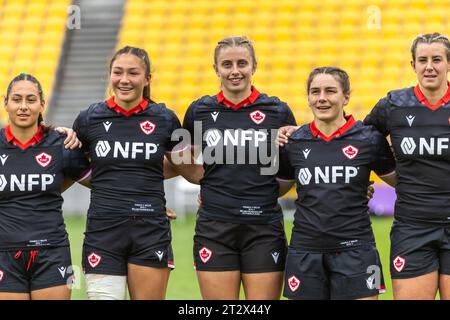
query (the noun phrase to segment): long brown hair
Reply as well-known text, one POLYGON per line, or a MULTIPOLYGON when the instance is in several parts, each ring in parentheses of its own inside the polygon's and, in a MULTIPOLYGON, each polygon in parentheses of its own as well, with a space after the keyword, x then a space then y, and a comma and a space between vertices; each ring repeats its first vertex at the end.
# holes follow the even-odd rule
MULTIPOLYGON (((112 70, 112 65, 119 55, 126 54, 130 54, 134 55, 142 60, 145 66, 145 77, 151 76, 151 63, 147 52, 143 49, 135 47, 130 46, 126 46, 116 51, 110 61, 109 68, 110 75, 112 70)), ((150 97, 150 83, 144 87, 143 92, 143 98, 150 102, 155 103, 150 97)))

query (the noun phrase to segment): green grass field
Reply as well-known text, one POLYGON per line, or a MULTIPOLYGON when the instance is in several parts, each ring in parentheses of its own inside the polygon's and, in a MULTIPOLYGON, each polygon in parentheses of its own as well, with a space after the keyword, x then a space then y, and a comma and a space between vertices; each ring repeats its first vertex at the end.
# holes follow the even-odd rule
MULTIPOLYGON (((176 268, 171 274, 168 287, 167 295, 167 299, 174 300, 192 299, 195 300, 201 298, 194 268, 193 267, 192 247, 194 228, 194 216, 190 215, 184 222, 176 221, 172 222, 173 246, 176 268)), ((383 267, 383 272, 387 289, 385 294, 380 296, 381 299, 392 299, 392 289, 389 272, 389 233, 392 222, 392 218, 382 217, 373 217, 372 221, 378 249, 381 256, 383 267)), ((70 239, 73 264, 79 267, 75 269, 81 271, 81 258, 83 235, 85 224, 85 218, 77 216, 66 217, 66 224, 70 239)), ((77 300, 86 299, 84 277, 80 274, 77 278, 80 280, 78 286, 72 290, 72 299, 77 300)), ((292 227, 292 223, 288 221, 285 225, 287 234, 289 240, 292 227)))

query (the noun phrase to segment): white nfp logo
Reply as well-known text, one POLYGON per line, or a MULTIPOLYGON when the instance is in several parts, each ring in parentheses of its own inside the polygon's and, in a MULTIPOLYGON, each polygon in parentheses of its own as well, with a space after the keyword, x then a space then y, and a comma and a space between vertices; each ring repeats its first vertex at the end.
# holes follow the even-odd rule
POLYGON ((108 141, 98 141, 96 146, 95 149, 95 150, 97 157, 106 157, 106 156, 109 152, 111 149, 110 145, 108 141))
MULTIPOLYGON (((448 144, 449 142, 449 138, 431 138, 427 139, 422 137, 419 140, 419 155, 429 154, 430 155, 442 155, 443 150, 449 148, 448 144)), ((402 152, 407 155, 412 155, 414 152, 417 146, 413 138, 411 137, 404 137, 400 145, 402 152)))
POLYGON ((213 130, 208 130, 208 132, 206 134, 205 140, 207 144, 208 147, 214 147, 218 144, 222 137, 220 131, 216 129, 211 129, 213 130))
MULTIPOLYGON (((122 158, 127 159, 136 159, 138 154, 145 154, 145 159, 149 161, 151 154, 156 153, 158 149, 156 144, 152 143, 134 142, 125 142, 122 144, 121 142, 115 141, 113 147, 113 158, 119 158, 119 153, 122 158)), ((99 158, 107 156, 111 150, 111 147, 108 141, 98 141, 95 149, 96 153, 99 158)))
POLYGON ((10 181, 6 179, 5 175, 1 174, 0 177, 0 192, 5 190, 9 181, 9 191, 13 192, 16 191, 33 191, 33 186, 41 186, 40 191, 47 191, 47 186, 51 185, 54 181, 54 176, 51 174, 25 174, 17 175, 13 174, 9 177, 10 181))
POLYGON ((412 137, 404 137, 400 145, 402 150, 404 154, 413 154, 414 151, 416 147, 416 145, 412 137))
POLYGON ((303 168, 301 169, 300 170, 298 176, 299 181, 301 185, 305 185, 309 184, 310 181, 312 176, 311 173, 308 168, 303 168))
MULTIPOLYGON (((358 172, 358 168, 351 166, 326 166, 322 169, 321 167, 314 167, 314 181, 316 184, 323 183, 327 184, 332 183, 337 183, 338 178, 343 178, 345 184, 349 183, 351 178, 357 176, 358 172)), ((310 182, 313 176, 308 168, 303 168, 299 170, 298 178, 301 185, 308 185, 310 182)))
MULTIPOLYGON (((255 147, 255 148, 259 147, 260 143, 267 141, 267 132, 251 129, 247 130, 235 129, 228 129, 223 131, 223 145, 226 146, 230 145, 243 147, 247 145, 247 142, 255 147)), ((205 140, 209 148, 217 146, 220 140, 222 139, 222 135, 220 131, 216 129, 209 129, 205 134, 205 140)))

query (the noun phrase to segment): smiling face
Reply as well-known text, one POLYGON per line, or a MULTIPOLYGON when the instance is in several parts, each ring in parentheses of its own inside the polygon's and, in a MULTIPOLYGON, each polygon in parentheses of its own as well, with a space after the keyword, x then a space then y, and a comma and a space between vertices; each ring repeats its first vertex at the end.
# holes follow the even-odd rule
POLYGON ((221 81, 221 85, 225 96, 230 95, 228 96, 249 95, 251 92, 251 82, 252 76, 255 71, 256 67, 248 48, 241 46, 228 46, 221 49, 217 57, 217 61, 214 68, 221 81))
POLYGON ((418 79, 420 86, 425 89, 431 91, 436 91, 441 89, 447 85, 447 75, 450 70, 450 61, 448 61, 446 48, 444 44, 439 42, 434 42, 432 43, 419 43, 416 49, 415 60, 411 62, 418 79))
POLYGON ((117 56, 112 64, 110 74, 110 84, 115 96, 115 100, 118 105, 124 108, 132 108, 139 104, 143 97, 143 93, 144 87, 148 85, 150 81, 150 75, 146 75, 145 65, 142 59, 133 54, 122 54, 117 56))
POLYGON ((308 98, 309 105, 314 115, 315 120, 318 120, 326 122, 332 122, 343 118, 343 107, 349 103, 349 95, 344 94, 340 83, 332 74, 318 73, 313 79, 309 87, 308 98))
POLYGON ((37 127, 39 114, 44 112, 44 101, 42 101, 37 85, 31 81, 21 80, 13 84, 5 102, 5 108, 9 117, 10 125, 15 128, 26 129, 33 127, 37 127))

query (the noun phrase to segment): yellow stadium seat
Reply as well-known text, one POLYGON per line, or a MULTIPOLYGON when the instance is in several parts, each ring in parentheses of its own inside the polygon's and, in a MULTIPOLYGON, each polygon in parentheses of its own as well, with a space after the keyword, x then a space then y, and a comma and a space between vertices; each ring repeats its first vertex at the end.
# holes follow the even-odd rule
POLYGON ((415 9, 420 10, 422 11, 426 9, 428 5, 427 2, 428 1, 418 0, 411 0, 409 3, 409 7, 415 9))
MULTIPOLYGON (((7 47, 11 47, 11 44, 15 43, 17 39, 17 32, 14 32, 14 30, 9 30, 11 29, 3 31, 0 33, 1 39, 1 43, 2 41, 1 47, 5 48, 7 47)), ((6 48, 5 50, 7 50, 6 48)))
POLYGON ((261 84, 271 92, 283 94, 284 98, 296 104, 296 115, 309 111, 305 105, 304 83, 311 68, 327 64, 335 64, 349 71, 355 84, 356 93, 363 95, 355 100, 354 111, 360 114, 367 112, 365 105, 380 98, 380 90, 384 90, 400 78, 405 79, 403 66, 408 67, 410 43, 417 33, 429 28, 444 30, 449 23, 439 2, 431 2, 426 7, 421 0, 413 0, 410 6, 406 0, 374 0, 370 3, 354 0, 342 2, 331 0, 318 1, 314 0, 284 0, 275 2, 271 0, 231 2, 227 0, 210 1, 206 0, 187 1, 179 0, 168 1, 158 0, 128 0, 119 43, 140 40, 149 51, 154 63, 155 76, 153 84, 158 90, 158 98, 169 103, 182 112, 187 106, 189 97, 215 92, 219 85, 212 69, 213 51, 218 40, 231 35, 247 35, 254 41, 260 68, 255 75, 256 85, 261 84), (368 5, 378 6, 381 14, 381 27, 377 29, 368 27, 368 5), (422 17, 427 13, 436 18, 436 23, 424 23, 422 17), (174 92, 173 87, 182 81, 182 93, 174 92), (387 77, 394 77, 393 81, 376 81, 387 77), (143 18, 143 12, 152 18, 143 18), (138 34, 145 35, 139 40, 138 34))
POLYGON ((2 18, 0 22, 0 35, 3 45, 0 46, 0 58, 4 61, 10 61, 10 63, 2 65, 0 69, 0 84, 7 85, 11 78, 22 72, 29 72, 36 73, 37 67, 45 61, 48 65, 44 79, 45 84, 47 89, 53 81, 65 30, 64 26, 67 7, 71 1, 59 1, 57 0, 47 1, 40 0, 32 1, 15 0, 6 2, 0 7, 2 18), (57 25, 59 27, 47 28, 45 25, 57 25), (51 60, 46 61, 46 58, 51 60))
POLYGON ((32 1, 34 2, 27 4, 26 9, 27 19, 31 17, 42 18, 41 16, 44 11, 45 13, 45 3, 32 1))
POLYGON ((147 6, 146 2, 144 1, 126 1, 125 9, 127 14, 129 14, 133 12, 141 12, 146 10, 147 6))
POLYGON ((47 11, 49 15, 53 15, 53 14, 65 16, 68 13, 66 12, 71 3, 71 1, 69 0, 51 0, 49 5, 45 6, 47 7, 47 11))
POLYGON ((12 15, 5 16, 2 20, 1 23, 2 29, 6 31, 16 32, 19 29, 22 22, 18 13, 12 13, 12 15))
POLYGON ((22 13, 25 9, 25 5, 24 0, 19 0, 15 1, 9 1, 5 2, 4 7, 4 9, 5 13, 12 14, 17 14, 22 13))
MULTIPOLYGON (((20 38, 20 42, 21 44, 33 46, 36 45, 41 37, 40 30, 34 28, 32 29, 26 29, 17 37, 20 38)), ((35 48, 34 48, 35 50, 37 49, 35 48)))

